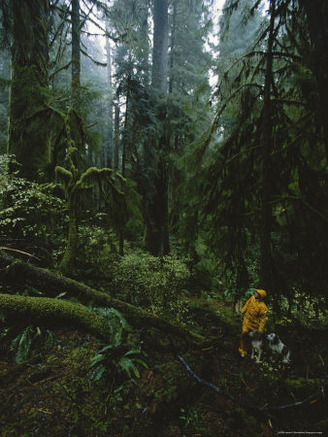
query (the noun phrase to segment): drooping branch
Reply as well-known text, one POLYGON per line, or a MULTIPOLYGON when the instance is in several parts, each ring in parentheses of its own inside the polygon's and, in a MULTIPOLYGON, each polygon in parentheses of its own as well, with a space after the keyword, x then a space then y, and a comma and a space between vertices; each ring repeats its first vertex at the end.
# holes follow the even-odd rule
POLYGON ((108 66, 106 65, 108 64, 100 61, 95 60, 92 56, 88 54, 85 50, 81 49, 81 53, 86 57, 91 60, 94 64, 98 66, 104 67, 108 66))

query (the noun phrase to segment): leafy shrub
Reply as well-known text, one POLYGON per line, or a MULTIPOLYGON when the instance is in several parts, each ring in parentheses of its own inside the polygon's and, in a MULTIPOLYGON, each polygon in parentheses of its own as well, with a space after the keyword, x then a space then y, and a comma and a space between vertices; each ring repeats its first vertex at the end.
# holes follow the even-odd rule
POLYGON ((116 238, 113 232, 104 229, 104 227, 97 225, 92 226, 85 223, 79 226, 79 245, 81 249, 79 252, 79 267, 85 269, 97 269, 97 274, 104 276, 108 276, 108 266, 117 256, 116 238))
POLYGON ((138 251, 124 256, 114 263, 111 269, 113 280, 113 288, 119 297, 131 303, 138 305, 152 306, 162 308, 170 303, 177 300, 178 293, 189 277, 190 273, 185 263, 174 256, 156 257, 141 251, 138 251))
POLYGON ((55 229, 56 219, 63 217, 66 207, 66 203, 61 199, 52 194, 55 187, 53 184, 39 184, 31 182, 17 176, 15 172, 9 172, 9 167, 14 166, 15 162, 12 156, 8 155, 0 155, 0 235, 5 235, 12 238, 21 238, 35 240, 37 239, 46 241, 49 235, 56 235, 55 229))

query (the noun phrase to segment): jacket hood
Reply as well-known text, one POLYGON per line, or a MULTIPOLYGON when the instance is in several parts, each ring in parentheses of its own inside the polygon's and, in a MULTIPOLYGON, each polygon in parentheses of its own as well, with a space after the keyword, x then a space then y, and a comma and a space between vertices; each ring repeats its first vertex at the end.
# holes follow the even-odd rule
POLYGON ((266 291, 262 289, 256 289, 256 292, 263 298, 265 298, 267 295, 266 291))

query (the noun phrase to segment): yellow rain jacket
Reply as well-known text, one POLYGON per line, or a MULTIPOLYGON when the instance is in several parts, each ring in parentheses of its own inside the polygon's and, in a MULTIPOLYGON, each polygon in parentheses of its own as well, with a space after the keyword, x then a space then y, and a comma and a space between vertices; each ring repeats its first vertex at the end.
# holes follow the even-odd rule
POLYGON ((262 300, 266 295, 265 290, 261 290, 257 289, 256 291, 261 295, 262 299, 256 300, 254 295, 247 301, 245 305, 242 309, 241 312, 244 316, 242 328, 242 333, 246 333, 249 331, 254 330, 258 331, 262 333, 264 330, 267 318, 268 309, 266 305, 262 300))

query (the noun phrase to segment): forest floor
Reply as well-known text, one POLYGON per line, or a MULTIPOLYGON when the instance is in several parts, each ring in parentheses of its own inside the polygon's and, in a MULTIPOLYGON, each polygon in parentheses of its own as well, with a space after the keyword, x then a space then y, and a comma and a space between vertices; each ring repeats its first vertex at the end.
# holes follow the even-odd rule
POLYGON ((34 345, 29 352, 28 359, 20 363, 15 362, 15 352, 12 341, 19 333, 19 327, 7 330, 4 324, 0 339, 0 436, 51 436, 58 437, 75 436, 79 437, 160 436, 188 437, 211 436, 250 436, 297 435, 301 433, 315 433, 323 435, 328 431, 328 402, 321 385, 326 375, 328 362, 327 327, 311 329, 296 321, 290 321, 284 326, 279 326, 279 332, 292 350, 292 364, 286 368, 267 354, 259 364, 247 357, 243 359, 237 354, 241 321, 224 298, 185 296, 188 307, 188 326, 211 340, 209 347, 180 349, 180 343, 155 328, 145 328, 133 333, 134 338, 112 351, 106 369, 99 380, 94 376, 95 367, 90 367, 90 361, 104 345, 93 336, 67 328, 56 328, 51 331, 37 330, 34 337, 34 345), (133 357, 132 343, 141 347, 142 352, 128 371, 124 358, 133 357), (293 404, 279 411, 273 408, 293 404), (294 405, 307 399, 302 406, 294 405))

